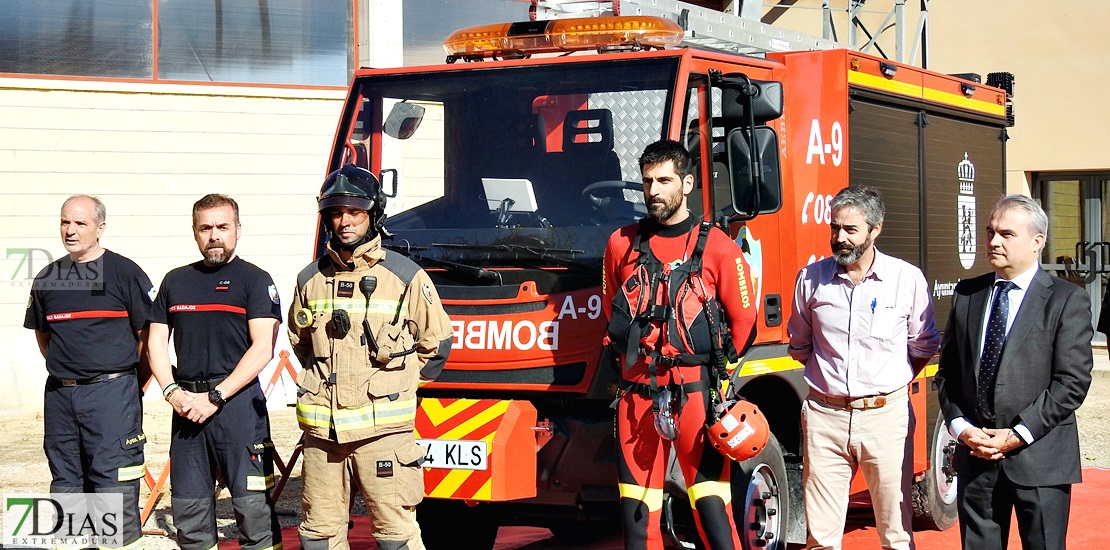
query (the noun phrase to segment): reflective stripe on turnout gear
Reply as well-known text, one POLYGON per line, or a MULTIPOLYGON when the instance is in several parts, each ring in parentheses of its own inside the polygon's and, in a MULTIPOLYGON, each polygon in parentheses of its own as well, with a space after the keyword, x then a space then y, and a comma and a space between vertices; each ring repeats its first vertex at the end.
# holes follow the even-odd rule
POLYGON ((145 462, 136 465, 120 467, 117 472, 117 481, 131 481, 143 477, 145 466, 145 462))
POLYGON ((332 410, 330 406, 314 405, 299 401, 297 405, 297 420, 303 427, 328 428, 334 425, 334 429, 339 432, 415 421, 417 405, 416 399, 391 401, 381 399, 357 408, 332 410))
POLYGON ((272 474, 264 476, 247 475, 246 489, 250 491, 264 491, 274 487, 274 476, 272 474))
POLYGON ((383 299, 371 298, 368 305, 365 298, 326 298, 307 301, 307 307, 314 312, 330 312, 337 309, 341 309, 353 313, 371 312, 392 315, 399 312, 399 319, 407 319, 408 299, 407 295, 399 304, 398 299, 383 299))
POLYGON ((658 511, 662 508, 664 497, 663 489, 650 488, 626 483, 618 483, 620 498, 625 498, 643 502, 651 513, 658 511))

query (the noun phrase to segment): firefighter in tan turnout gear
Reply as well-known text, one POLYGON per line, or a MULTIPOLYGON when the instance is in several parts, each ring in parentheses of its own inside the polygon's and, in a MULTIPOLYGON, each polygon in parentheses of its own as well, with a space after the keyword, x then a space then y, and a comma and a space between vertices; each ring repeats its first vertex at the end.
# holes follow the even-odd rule
POLYGON ((303 369, 299 376, 298 421, 305 434, 303 473, 303 522, 298 530, 303 549, 348 548, 347 537, 350 483, 347 471, 348 463, 363 494, 377 547, 382 550, 418 550, 423 548, 414 510, 424 494, 421 465, 426 452, 413 439, 418 384, 435 378, 443 368, 453 340, 452 327, 429 276, 408 258, 382 248, 385 196, 374 174, 350 164, 327 176, 319 198, 319 212, 330 233, 326 254, 299 273, 289 316, 289 336, 303 369))

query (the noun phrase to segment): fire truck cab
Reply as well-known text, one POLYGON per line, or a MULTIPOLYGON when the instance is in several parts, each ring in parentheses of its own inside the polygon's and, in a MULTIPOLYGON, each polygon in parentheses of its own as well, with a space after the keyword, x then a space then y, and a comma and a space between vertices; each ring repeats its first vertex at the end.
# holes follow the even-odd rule
MULTIPOLYGON (((606 239, 615 229, 646 216, 637 158, 645 145, 665 137, 687 144, 697 163, 697 185, 688 202, 694 215, 721 225, 740 243, 748 260, 758 315, 757 343, 732 370, 730 390, 760 406, 774 433, 763 454, 733 467, 733 504, 745 549, 804 541, 799 410, 807 390, 801 366, 786 355, 786 323, 797 269, 828 254, 829 199, 848 183, 882 188, 890 209, 879 248, 924 267, 943 324, 951 287, 974 262, 975 240, 984 238, 974 212, 985 212, 1002 189, 1008 94, 1003 90, 846 50, 774 53, 761 58, 678 47, 684 31, 669 19, 653 17, 603 17, 494 25, 458 31, 447 40, 448 62, 442 65, 356 71, 338 128, 328 170, 353 162, 381 174, 385 187, 404 201, 385 226, 394 235, 384 246, 417 262, 430 274, 453 322, 455 338, 448 365, 438 380, 421 389, 416 432, 427 449, 424 502, 418 511, 428 548, 448 547, 464 532, 470 547, 491 547, 499 524, 546 526, 568 543, 580 542, 616 525, 615 421, 612 404, 620 376, 603 344, 601 264, 606 239)), ((910 387, 915 413, 916 520, 923 526, 943 529, 953 524, 955 480, 947 458, 953 447, 935 406, 932 365, 910 387)), ((683 476, 671 468, 664 527, 676 542, 691 540, 683 476)), ((321 225, 318 246, 327 238, 321 225)))

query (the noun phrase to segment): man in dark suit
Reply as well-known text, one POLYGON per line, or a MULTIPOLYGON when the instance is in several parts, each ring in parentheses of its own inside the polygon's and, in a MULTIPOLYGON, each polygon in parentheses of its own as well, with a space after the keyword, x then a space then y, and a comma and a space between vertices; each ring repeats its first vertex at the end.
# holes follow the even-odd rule
POLYGON ((951 432, 960 442, 955 455, 961 537, 964 550, 1006 549, 1012 510, 1016 513, 1023 549, 1065 549, 1071 484, 1081 481, 1079 442, 1074 411, 1080 406, 1090 385, 1093 363, 1091 347, 1090 299, 1084 289, 1041 271, 1038 259, 1047 234, 1047 216, 1037 203, 1024 195, 1007 195, 994 206, 987 229, 987 252, 993 273, 962 281, 956 287, 950 317, 943 338, 937 379, 941 408, 951 432))

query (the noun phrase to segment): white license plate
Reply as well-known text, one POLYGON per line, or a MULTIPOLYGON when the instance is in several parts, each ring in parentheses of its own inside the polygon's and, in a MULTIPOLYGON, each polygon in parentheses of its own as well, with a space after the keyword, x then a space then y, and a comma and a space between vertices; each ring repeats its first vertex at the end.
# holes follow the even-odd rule
POLYGON ((427 468, 477 470, 486 470, 488 467, 487 442, 478 440, 458 440, 416 439, 417 443, 425 447, 427 451, 422 467, 427 468))

